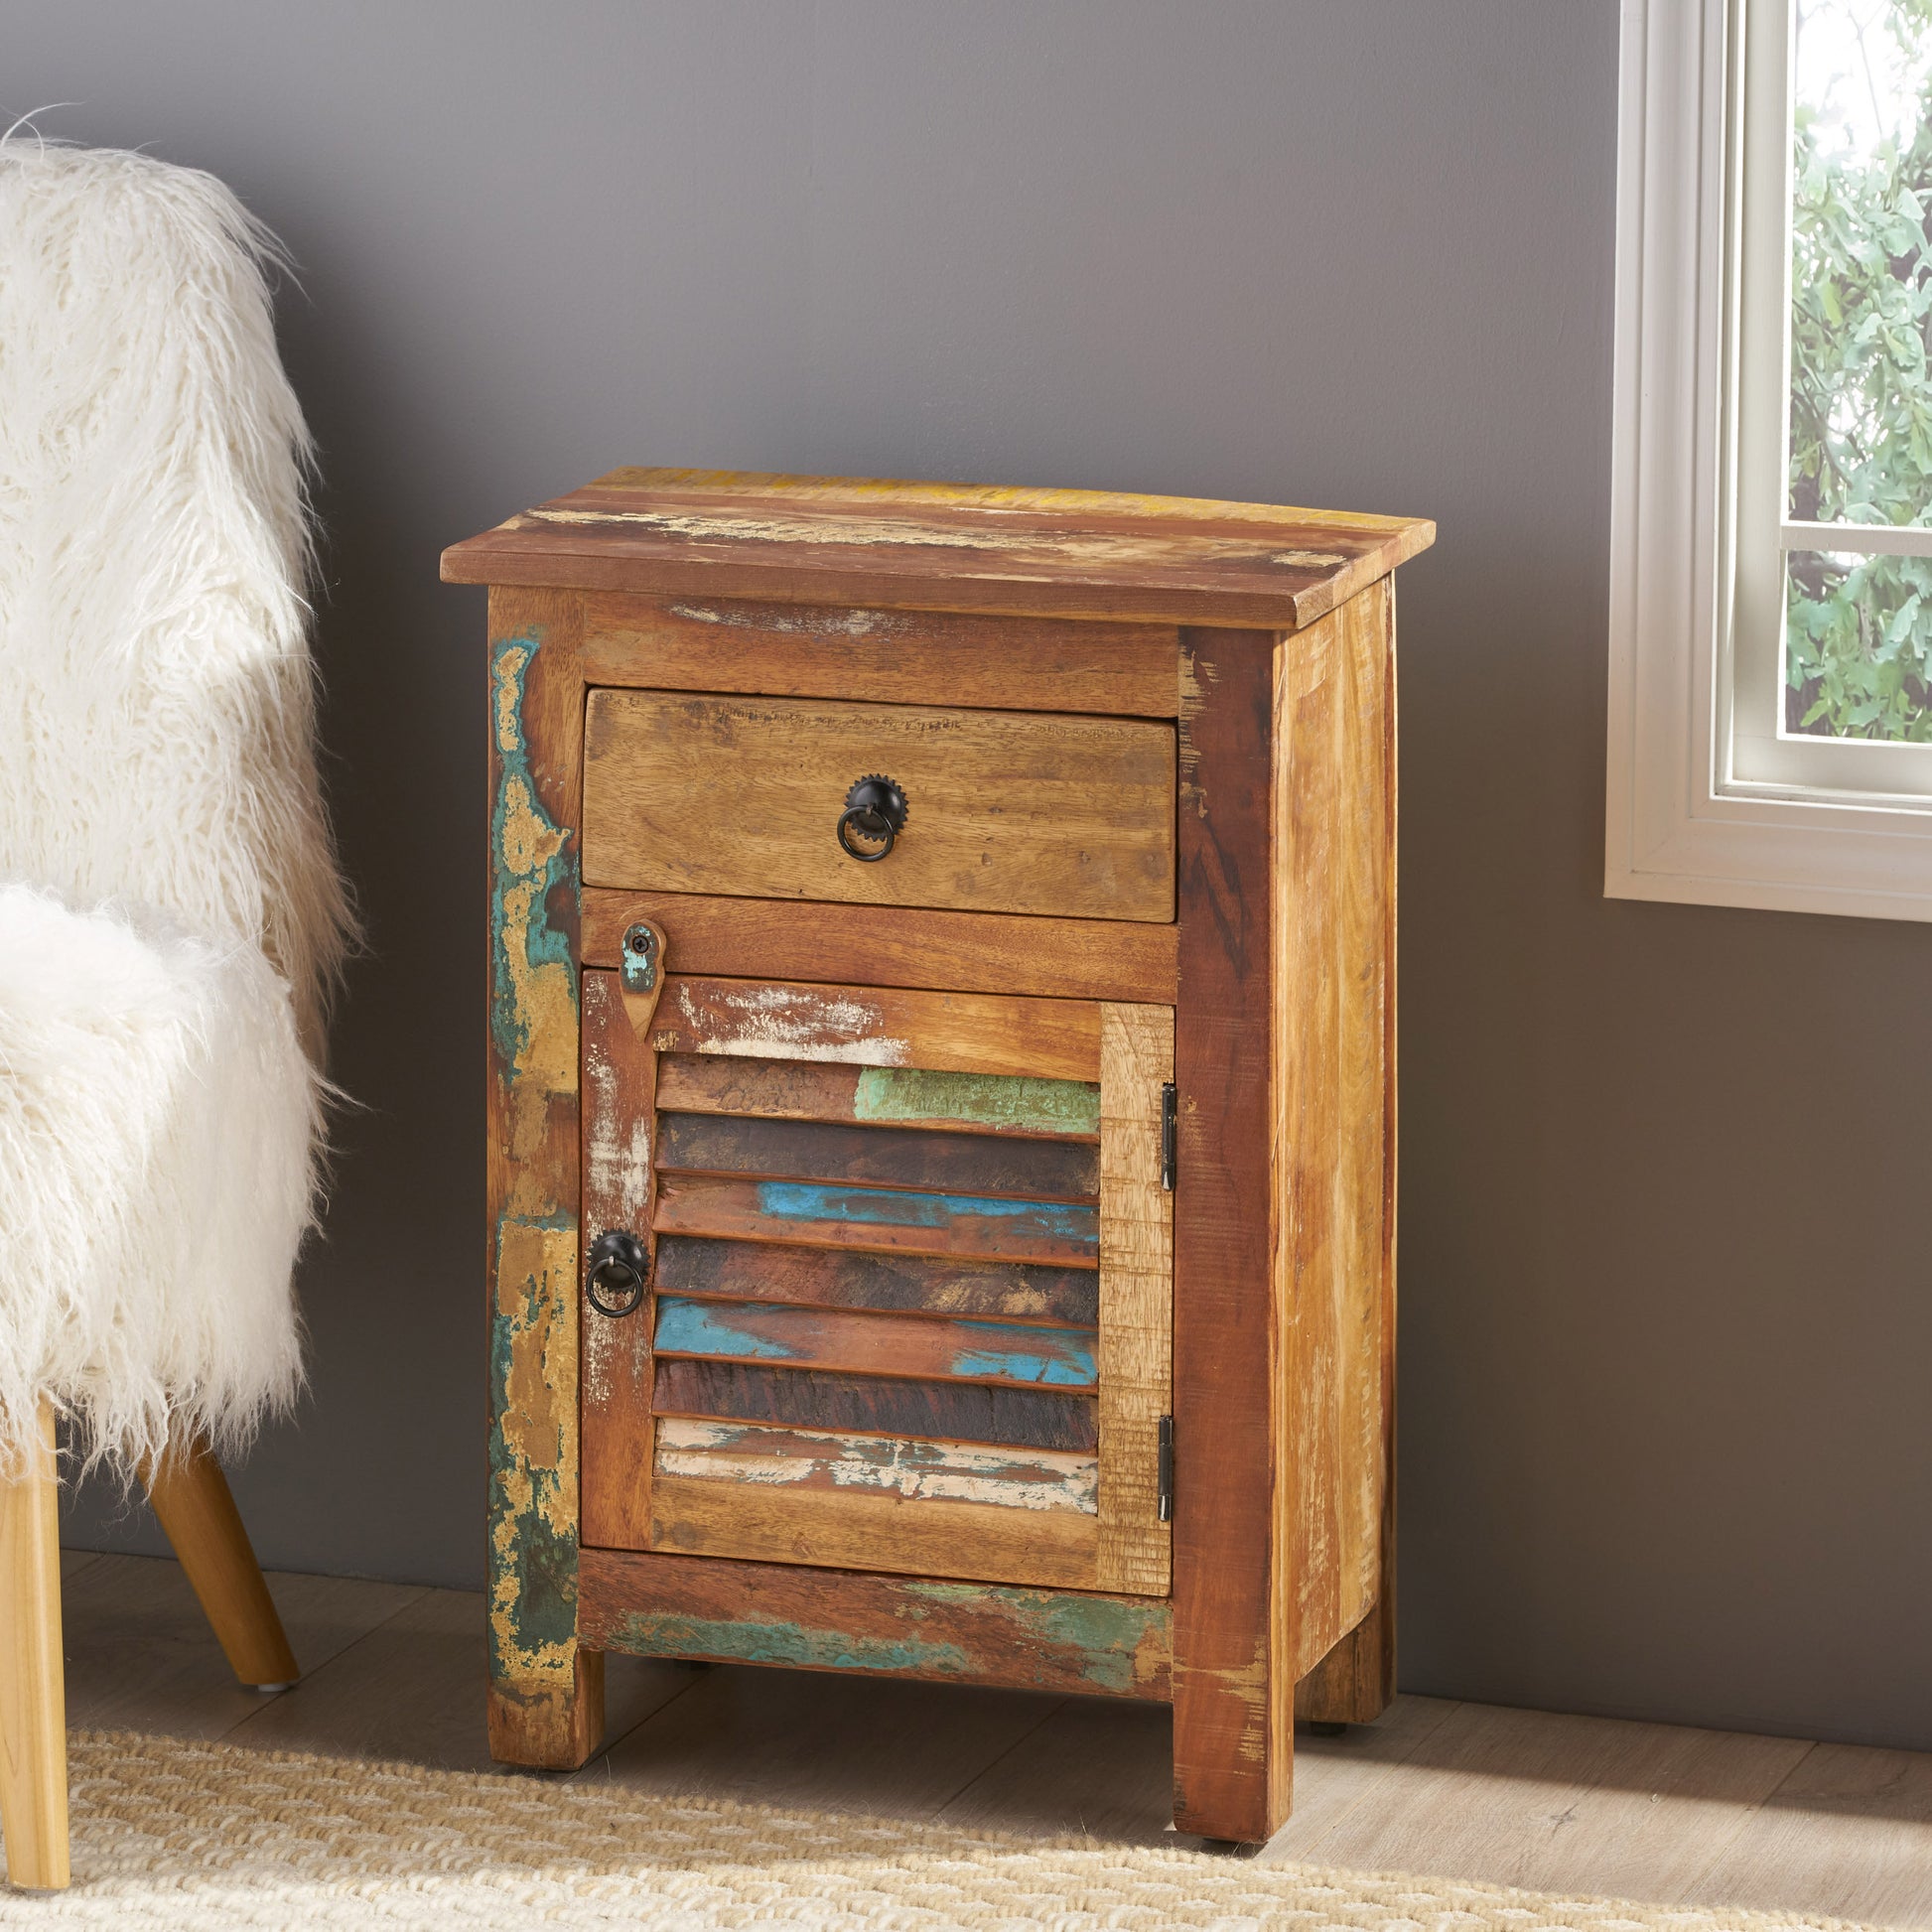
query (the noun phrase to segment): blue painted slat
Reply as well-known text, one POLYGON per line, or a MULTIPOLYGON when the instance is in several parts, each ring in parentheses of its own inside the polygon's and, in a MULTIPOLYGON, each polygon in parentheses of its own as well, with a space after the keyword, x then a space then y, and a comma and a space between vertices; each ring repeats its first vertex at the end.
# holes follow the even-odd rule
POLYGON ((1092 1390, 1097 1384, 1094 1329, 724 1302, 701 1302, 673 1296, 657 1297, 654 1345, 659 1356, 692 1356, 852 1371, 880 1375, 1007 1382, 1071 1390, 1092 1390))
POLYGON ((1025 1225, 1028 1231, 1080 1243, 1098 1253, 1099 1218, 1097 1206, 989 1197, 903 1191, 785 1181, 759 1182, 759 1204, 765 1213, 789 1220, 941 1228, 965 1218, 996 1219, 1025 1225))
POLYGON ((659 1352, 779 1361, 800 1360, 800 1350, 784 1341, 734 1322, 731 1317, 741 1311, 741 1305, 719 1305, 662 1297, 658 1299, 654 1345, 659 1352))

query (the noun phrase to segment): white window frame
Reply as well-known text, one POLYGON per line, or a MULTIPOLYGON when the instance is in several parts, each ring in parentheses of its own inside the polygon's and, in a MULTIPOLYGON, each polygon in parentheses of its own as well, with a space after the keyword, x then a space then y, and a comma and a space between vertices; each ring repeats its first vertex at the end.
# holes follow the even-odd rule
MULTIPOLYGON (((1733 757, 1732 630, 1737 560, 1731 490, 1741 230, 1738 158, 1742 135, 1744 0, 1622 0, 1613 425, 1605 891, 1609 897, 1932 920, 1932 814, 1924 800, 1738 776, 1733 757)), ((1866 748, 1830 747, 1855 758, 1866 748)))

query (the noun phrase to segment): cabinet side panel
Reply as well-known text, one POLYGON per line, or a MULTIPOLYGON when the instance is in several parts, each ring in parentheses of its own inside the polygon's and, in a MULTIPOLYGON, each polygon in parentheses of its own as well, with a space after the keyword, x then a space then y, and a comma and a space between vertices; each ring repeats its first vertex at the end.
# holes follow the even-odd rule
POLYGON ((487 1600, 492 1753, 509 1762, 572 1767, 588 1755, 602 1727, 599 1661, 579 1649, 577 1636, 578 1434, 576 1407, 579 1158, 577 950, 579 894, 577 833, 582 696, 576 657, 578 599, 567 594, 493 591, 490 602, 487 1225, 489 1286, 487 1600))
POLYGON ((1297 1369, 1283 1457, 1299 1478, 1277 1498, 1298 1605, 1294 1674, 1301 1676, 1365 1614, 1378 1592, 1383 1488, 1384 1333, 1383 1241, 1386 954, 1389 872, 1384 755, 1385 600, 1378 585, 1281 646, 1276 694, 1276 848, 1280 882, 1275 923, 1278 1180, 1285 1216, 1276 1262, 1282 1317, 1294 1332, 1297 1369))
POLYGON ((1283 1822, 1290 1802, 1292 1733, 1272 1693, 1271 1553, 1275 1408, 1294 1371, 1288 1336, 1274 1321, 1271 1255, 1270 751, 1275 636, 1273 632, 1193 628, 1182 633, 1180 803, 1178 817, 1180 964, 1176 1031, 1177 1181, 1174 1199, 1174 1369, 1173 1662, 1175 1821, 1182 1829, 1217 1838, 1258 1843, 1283 1822))
MULTIPOLYGON (((1293 1413, 1305 1476, 1298 1527, 1303 1621, 1296 1714, 1313 1721, 1367 1722, 1395 1696, 1394 1553, 1396 1097, 1396 716, 1393 584, 1385 580, 1335 613, 1335 667, 1330 682, 1347 700, 1336 708, 1334 822, 1350 843, 1332 872, 1337 891, 1325 964, 1337 998, 1323 1009, 1334 1029, 1316 1059, 1313 1038, 1283 1035, 1284 1143, 1294 1150, 1292 1237, 1283 1254, 1283 1290, 1297 1311, 1307 1405, 1293 1413), (1327 1124, 1313 1097, 1325 1081, 1333 1092, 1333 1120, 1327 1124)), ((1310 930, 1283 919, 1284 952, 1304 955, 1309 976, 1324 967, 1310 930)), ((1285 772, 1281 792, 1294 812, 1298 780, 1285 772)), ((1309 852, 1284 861, 1293 882, 1309 852)))

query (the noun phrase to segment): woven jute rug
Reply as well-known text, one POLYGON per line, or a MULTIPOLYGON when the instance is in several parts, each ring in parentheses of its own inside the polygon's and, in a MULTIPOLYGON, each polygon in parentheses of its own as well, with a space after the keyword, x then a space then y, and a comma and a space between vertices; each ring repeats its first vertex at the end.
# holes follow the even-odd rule
POLYGON ((141 1928, 645 1926, 670 1930, 774 1925, 853 1929, 1119 1928, 1292 1926, 1317 1932, 1324 1928, 1636 1932, 1807 1926, 1843 1931, 1841 1921, 1563 1898, 1422 1877, 1370 1876, 1174 1850, 1124 1850, 710 1802, 679 1801, 520 1777, 494 1777, 112 1733, 76 1733, 69 1748, 75 1885, 66 1894, 0 1893, 0 1924, 141 1928))

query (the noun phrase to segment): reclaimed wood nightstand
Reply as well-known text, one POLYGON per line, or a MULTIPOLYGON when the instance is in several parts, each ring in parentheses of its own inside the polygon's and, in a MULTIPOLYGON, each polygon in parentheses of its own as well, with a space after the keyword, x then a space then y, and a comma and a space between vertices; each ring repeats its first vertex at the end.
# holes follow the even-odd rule
POLYGON ((489 1598, 492 1750, 519 1765, 577 1766, 600 1742, 603 1651, 744 1661, 1173 1701, 1175 1823, 1217 1840, 1262 1841, 1288 1815, 1294 1720, 1366 1721, 1392 1696, 1394 1188, 1394 568, 1434 539, 1428 522, 1184 499, 640 469, 618 472, 446 552, 444 578, 490 586, 489 1252, 489 1598))

